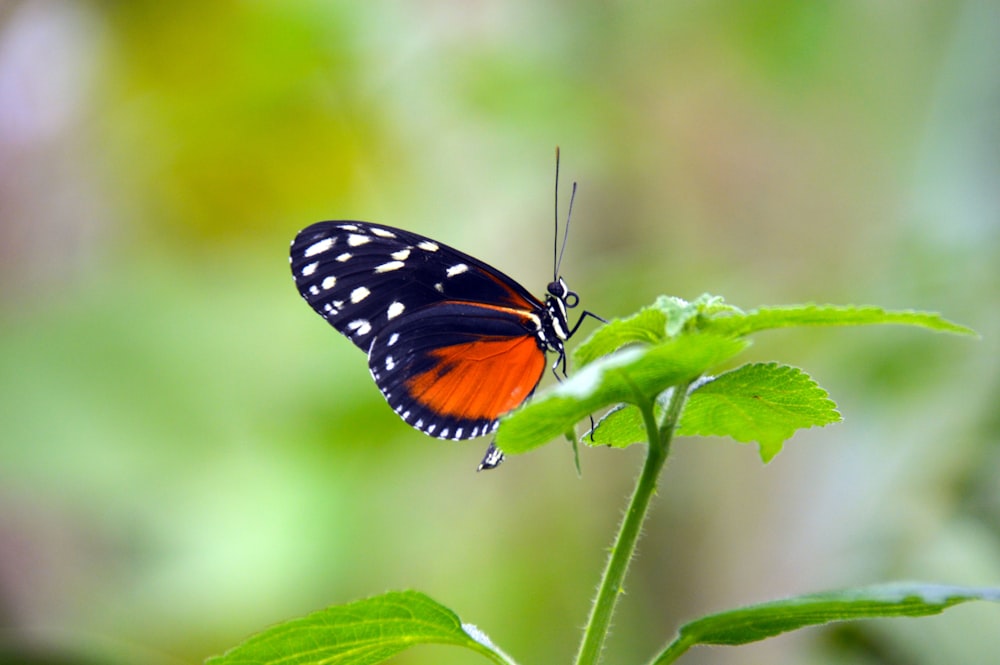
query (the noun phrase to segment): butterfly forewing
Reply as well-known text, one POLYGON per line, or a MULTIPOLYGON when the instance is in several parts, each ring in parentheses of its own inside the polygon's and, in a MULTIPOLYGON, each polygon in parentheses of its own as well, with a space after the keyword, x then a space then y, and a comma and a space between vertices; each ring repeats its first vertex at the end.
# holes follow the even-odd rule
POLYGON ((291 245, 291 268, 299 292, 316 311, 363 350, 368 350, 374 337, 395 320, 434 303, 458 301, 500 305, 526 311, 534 311, 543 305, 516 282, 483 262, 439 242, 396 228, 356 221, 331 221, 317 223, 301 231, 291 245))

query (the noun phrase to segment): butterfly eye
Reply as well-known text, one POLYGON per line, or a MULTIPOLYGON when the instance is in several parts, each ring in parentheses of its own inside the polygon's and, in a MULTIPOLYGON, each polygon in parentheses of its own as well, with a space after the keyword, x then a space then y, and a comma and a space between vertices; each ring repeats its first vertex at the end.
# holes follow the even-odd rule
POLYGON ((553 296, 562 300, 564 300, 567 294, 571 293, 566 285, 565 281, 561 277, 556 281, 550 282, 547 287, 548 293, 553 296))

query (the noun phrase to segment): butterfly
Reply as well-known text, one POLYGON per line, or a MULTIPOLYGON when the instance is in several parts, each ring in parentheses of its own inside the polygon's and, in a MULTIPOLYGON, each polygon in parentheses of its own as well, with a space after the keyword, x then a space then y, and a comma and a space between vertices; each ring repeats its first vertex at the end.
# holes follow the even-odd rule
MULTIPOLYGON (((406 230, 368 222, 343 220, 318 222, 299 232, 291 245, 290 262, 295 283, 304 300, 331 325, 367 354, 370 374, 390 406, 407 424, 433 437, 460 441, 494 433, 500 416, 518 407, 533 394, 545 371, 547 352, 557 354, 553 370, 566 371, 565 343, 588 316, 604 320, 585 310, 574 325, 569 326, 567 310, 578 306, 579 298, 558 274, 559 256, 544 300, 538 299, 513 279, 488 264, 443 243, 406 230)), ((504 454, 491 443, 479 469, 491 469, 501 462, 504 454)))

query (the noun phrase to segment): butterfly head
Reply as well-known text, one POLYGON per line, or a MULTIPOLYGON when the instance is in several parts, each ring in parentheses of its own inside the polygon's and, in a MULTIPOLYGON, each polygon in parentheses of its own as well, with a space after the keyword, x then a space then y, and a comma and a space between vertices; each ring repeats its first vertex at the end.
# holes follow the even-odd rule
POLYGON ((563 278, 559 277, 556 281, 550 282, 547 287, 547 299, 556 299, 562 302, 567 308, 573 308, 577 306, 579 302, 579 295, 575 292, 571 291, 563 278))

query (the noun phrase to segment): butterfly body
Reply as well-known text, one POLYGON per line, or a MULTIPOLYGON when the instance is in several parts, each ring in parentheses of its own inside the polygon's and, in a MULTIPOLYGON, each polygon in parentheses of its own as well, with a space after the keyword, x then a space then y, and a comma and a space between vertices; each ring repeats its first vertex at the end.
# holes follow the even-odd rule
POLYGON ((565 373, 565 342, 577 329, 568 325, 566 309, 577 306, 578 298, 558 275, 541 301, 514 280, 487 264, 442 243, 402 229, 359 221, 328 221, 315 224, 300 232, 291 245, 291 269, 298 290, 311 307, 367 354, 371 375, 393 410, 409 425, 436 438, 460 440, 486 435, 496 430, 499 417, 523 403, 536 388, 546 367, 546 352, 554 352, 565 373))

